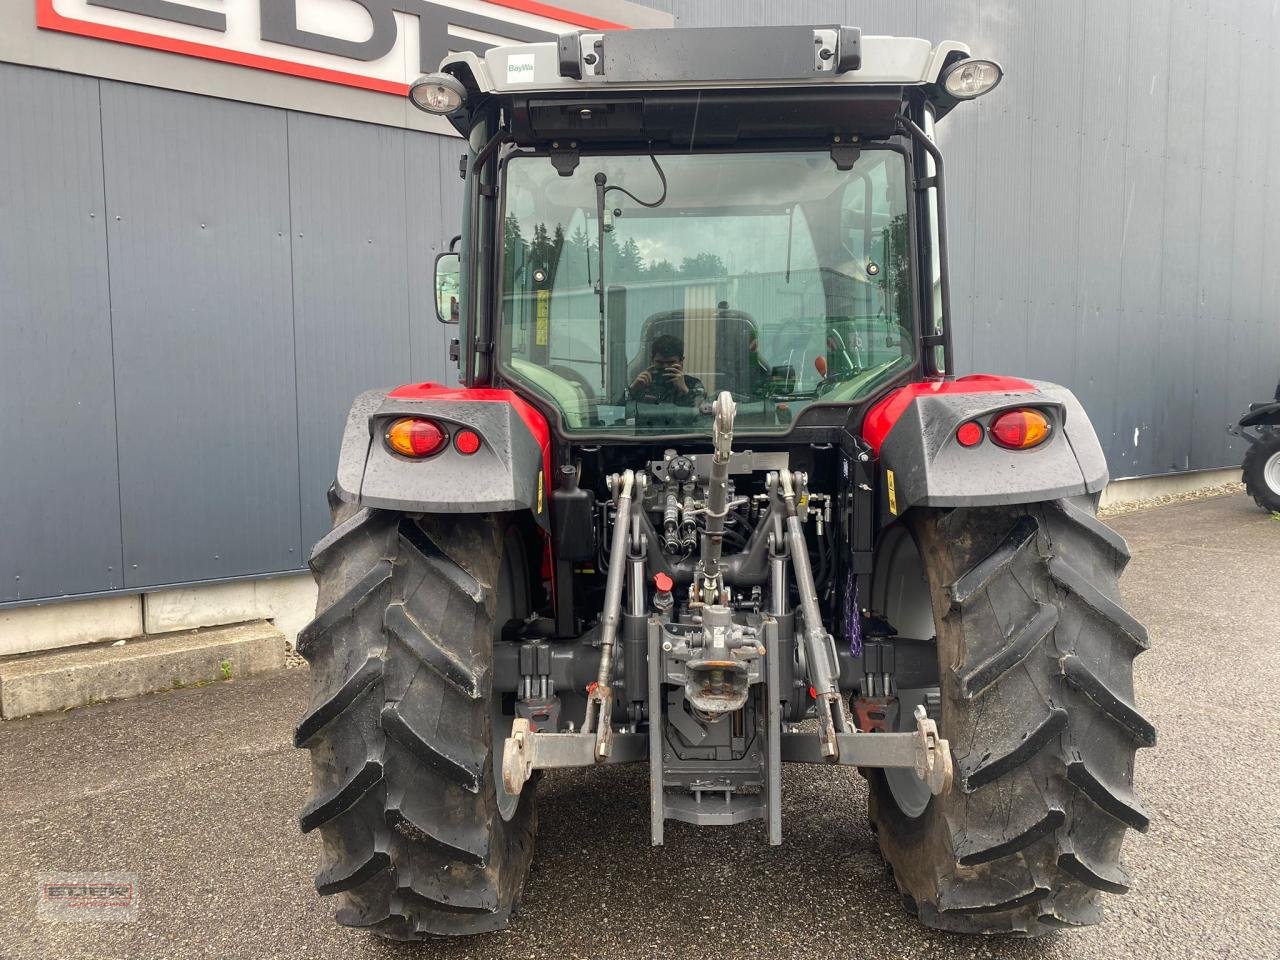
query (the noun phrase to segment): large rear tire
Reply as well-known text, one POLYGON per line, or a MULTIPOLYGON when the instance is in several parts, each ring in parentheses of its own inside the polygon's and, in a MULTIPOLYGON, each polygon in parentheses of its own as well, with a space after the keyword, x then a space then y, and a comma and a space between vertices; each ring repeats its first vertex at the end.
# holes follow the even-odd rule
POLYGON ((1039 935, 1060 927, 1094 924, 1101 918, 1101 892, 1124 893, 1130 885, 1120 853, 1128 829, 1147 830, 1148 816, 1133 792, 1134 750, 1155 743, 1155 730, 1133 705, 1132 662, 1147 645, 1146 630, 1118 605, 1117 579, 1130 556, 1122 539, 1094 517, 1092 509, 1066 500, 1021 507, 922 511, 908 519, 928 587, 937 641, 939 687, 930 693, 955 761, 955 784, 948 794, 916 803, 880 771, 870 771, 872 823, 905 902, 926 925, 961 932, 1039 935))
POLYGON ((530 589, 521 541, 515 530, 486 515, 413 516, 333 502, 335 527, 317 546, 310 561, 319 585, 317 617, 299 636, 298 649, 311 665, 313 699, 294 740, 311 753, 312 790, 299 822, 304 832, 318 829, 324 843, 324 861, 315 883, 320 894, 340 896, 336 921, 402 940, 486 932, 504 927, 518 902, 532 855, 536 820, 532 784, 518 797, 506 794, 495 766, 504 734, 499 698, 490 690, 494 641, 506 621, 526 614, 530 589))
POLYGON ((1280 429, 1265 433, 1259 442, 1250 444, 1243 460, 1243 479, 1248 493, 1262 509, 1272 512, 1280 512, 1280 429))

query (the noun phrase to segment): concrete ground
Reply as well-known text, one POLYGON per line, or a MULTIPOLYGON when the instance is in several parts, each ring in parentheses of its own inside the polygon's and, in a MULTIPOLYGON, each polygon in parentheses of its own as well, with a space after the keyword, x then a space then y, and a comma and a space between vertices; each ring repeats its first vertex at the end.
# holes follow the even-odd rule
POLYGON ((902 912, 866 825, 864 783, 853 773, 813 768, 786 773, 785 846, 770 850, 757 826, 697 831, 670 823, 664 849, 648 845, 647 795, 641 767, 558 774, 543 784, 537 857, 522 911, 509 930, 482 940, 400 946, 332 925, 329 902, 315 896, 310 879, 320 857, 320 840, 297 832, 295 817, 307 788, 307 757, 288 742, 306 701, 306 671, 296 670, 0 725, 0 958, 342 957, 521 958, 782 957, 1083 958, 1280 958, 1280 768, 1275 737, 1280 737, 1280 525, 1240 495, 1129 514, 1111 521, 1129 540, 1135 557, 1122 586, 1132 610, 1151 627, 1152 649, 1138 661, 1139 699, 1160 730, 1160 747, 1139 755, 1138 781, 1154 819, 1150 834, 1133 836, 1126 847, 1137 889, 1110 902, 1105 926, 1033 942, 965 938, 926 931, 902 912), (56 871, 129 871, 138 877, 142 904, 137 922, 95 926, 36 919, 38 875, 56 871))

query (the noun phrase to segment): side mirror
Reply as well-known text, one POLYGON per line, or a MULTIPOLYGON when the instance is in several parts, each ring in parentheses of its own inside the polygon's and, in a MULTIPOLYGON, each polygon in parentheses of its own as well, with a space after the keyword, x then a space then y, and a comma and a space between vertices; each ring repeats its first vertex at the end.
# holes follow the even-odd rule
POLYGON ((440 322, 448 324, 459 324, 460 268, 460 258, 457 252, 444 252, 436 256, 434 268, 434 280, 437 317, 440 322))

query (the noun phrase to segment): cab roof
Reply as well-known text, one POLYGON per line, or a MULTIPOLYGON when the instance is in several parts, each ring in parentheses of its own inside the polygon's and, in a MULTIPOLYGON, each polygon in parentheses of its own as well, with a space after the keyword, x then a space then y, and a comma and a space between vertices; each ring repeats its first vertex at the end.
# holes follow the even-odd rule
POLYGON ((912 96, 932 102, 938 119, 956 104, 939 83, 940 73, 954 62, 970 57, 967 45, 951 41, 935 45, 918 38, 861 35, 857 27, 809 26, 641 29, 565 34, 555 42, 496 46, 481 56, 469 51, 445 58, 440 69, 465 84, 472 106, 449 117, 464 136, 485 102, 504 105, 513 139, 527 145, 611 143, 668 143, 681 146, 822 139, 844 142, 893 136, 905 99, 912 96))
POLYGON ((470 51, 449 55, 440 70, 455 75, 475 91, 486 94, 583 94, 604 89, 662 91, 729 89, 929 86, 936 83, 944 65, 969 56, 969 46, 948 40, 935 46, 926 40, 906 37, 862 36, 857 27, 830 26, 725 27, 640 29, 566 34, 557 41, 492 47, 481 57, 470 51))

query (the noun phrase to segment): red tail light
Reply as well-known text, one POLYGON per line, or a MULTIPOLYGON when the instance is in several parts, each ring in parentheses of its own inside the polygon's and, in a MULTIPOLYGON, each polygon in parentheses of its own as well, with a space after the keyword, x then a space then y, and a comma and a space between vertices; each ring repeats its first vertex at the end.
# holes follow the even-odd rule
POLYGON ((1052 426, 1047 417, 1038 410, 1027 408, 1019 408, 1001 413, 992 421, 989 431, 994 442, 1007 449, 1029 449, 1039 445, 1049 437, 1052 426))
POLYGON ((413 458, 426 457, 439 451, 446 442, 446 434, 434 421, 420 418, 402 418, 393 422, 386 431, 385 438, 388 447, 402 456, 413 458))
POLYGON ((968 448, 974 447, 981 443, 983 438, 983 429, 980 423, 974 421, 970 421, 963 424, 957 429, 956 437, 961 446, 968 448))
POLYGON ((454 438, 454 444, 459 453, 466 455, 470 455, 476 453, 482 444, 479 435, 472 430, 464 428, 458 431, 454 438))

